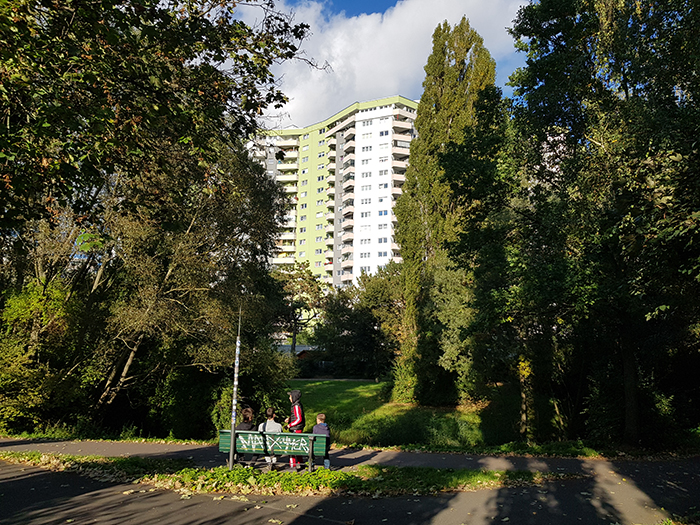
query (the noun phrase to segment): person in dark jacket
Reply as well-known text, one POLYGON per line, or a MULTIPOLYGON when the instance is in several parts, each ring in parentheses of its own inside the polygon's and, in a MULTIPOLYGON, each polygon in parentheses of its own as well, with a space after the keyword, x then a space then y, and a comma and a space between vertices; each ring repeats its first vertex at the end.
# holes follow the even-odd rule
POLYGON ((330 431, 328 426, 326 422, 326 417, 324 413, 319 413, 316 417, 316 424, 313 428, 312 433, 315 434, 324 435, 328 438, 326 451, 326 455, 324 458, 324 467, 330 470, 330 463, 329 459, 328 454, 330 443, 330 431))
POLYGON ((238 424, 235 428, 235 430, 247 431, 254 430, 255 426, 253 421, 254 417, 254 411, 248 407, 243 409, 241 413, 242 417, 242 422, 238 424))
MULTIPOLYGON (((290 432, 299 433, 303 432, 305 425, 303 407, 300 401, 301 393, 299 390, 293 390, 288 392, 289 398, 292 405, 291 408, 291 417, 286 418, 285 422, 288 426, 290 432)), ((297 456, 290 456, 290 468, 295 469, 300 466, 301 457, 297 456)))

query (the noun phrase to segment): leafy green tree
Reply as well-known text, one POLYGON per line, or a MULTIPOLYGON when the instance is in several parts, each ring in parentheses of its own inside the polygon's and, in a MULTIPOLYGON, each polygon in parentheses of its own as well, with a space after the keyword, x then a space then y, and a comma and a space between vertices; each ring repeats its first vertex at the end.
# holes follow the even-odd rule
POLYGON ((203 2, 102 2, 33 3, 17 0, 0 5, 0 111, 4 124, 0 128, 0 228, 2 333, 0 361, 11 364, 0 382, 0 397, 15 408, 1 414, 8 428, 22 429, 41 422, 75 422, 78 417, 95 417, 95 406, 106 419, 123 409, 147 412, 147 404, 188 369, 224 374, 232 362, 239 305, 244 311, 243 353, 270 346, 274 315, 266 298, 276 289, 268 274, 268 263, 284 207, 284 195, 242 147, 261 109, 285 102, 269 69, 275 61, 293 58, 307 30, 274 11, 270 2, 257 2, 264 17, 259 27, 249 27, 235 17, 234 6, 203 2))
POLYGON ((280 327, 290 335, 292 343, 291 348, 292 355, 295 355, 297 338, 298 334, 304 330, 313 327, 321 314, 323 299, 326 292, 326 288, 319 278, 311 272, 308 261, 301 263, 296 263, 291 267, 281 267, 272 274, 282 288, 281 312, 279 313, 280 327))
POLYGON ((462 144, 466 129, 473 124, 475 102, 481 90, 493 84, 495 77, 495 63, 484 46, 482 38, 471 27, 465 17, 453 28, 446 22, 437 27, 433 35, 433 49, 425 68, 424 92, 421 98, 415 123, 418 137, 412 141, 410 161, 402 196, 398 199, 395 209, 398 221, 397 239, 402 249, 406 307, 404 320, 406 337, 397 364, 400 370, 395 393, 403 401, 418 401, 426 403, 448 402, 455 393, 443 387, 455 381, 438 363, 441 353, 439 340, 442 326, 437 314, 438 308, 430 296, 436 270, 449 266, 449 258, 445 251, 446 244, 456 240, 460 211, 456 205, 449 182, 445 178, 439 159, 448 143, 462 144))
MULTIPOLYGON (((512 77, 516 87, 516 125, 526 144, 521 157, 524 176, 529 182, 526 197, 532 220, 521 229, 529 249, 521 252, 523 304, 529 304, 538 327, 540 344, 531 345, 531 361, 541 363, 531 369, 537 378, 559 368, 563 390, 554 394, 561 400, 587 388, 573 377, 590 378, 591 382, 606 388, 592 388, 587 403, 588 422, 605 432, 604 436, 636 444, 659 418, 673 412, 672 397, 689 397, 678 383, 670 388, 657 378, 675 374, 670 362, 689 364, 699 341, 691 328, 696 322, 696 232, 698 156, 693 138, 697 133, 697 40, 693 34, 698 15, 688 1, 668 1, 646 5, 633 2, 542 2, 522 8, 512 29, 522 49, 528 52, 527 66, 512 77)), ((572 418, 583 409, 579 400, 572 404, 572 418)))
POLYGON ((333 362, 333 369, 335 377, 353 377, 376 378, 384 375, 389 369, 391 353, 383 340, 382 333, 378 323, 371 311, 361 306, 357 301, 358 289, 341 289, 329 294, 324 298, 323 313, 320 320, 314 331, 312 341, 328 360, 333 362))

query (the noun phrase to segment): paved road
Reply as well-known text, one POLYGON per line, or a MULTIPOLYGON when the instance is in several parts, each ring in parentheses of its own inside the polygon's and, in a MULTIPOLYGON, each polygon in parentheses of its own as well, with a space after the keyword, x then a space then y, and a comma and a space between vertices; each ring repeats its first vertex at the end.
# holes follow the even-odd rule
MULTIPOLYGON (((404 524, 477 525, 498 523, 527 524, 581 523, 657 524, 672 513, 687 514, 700 507, 700 458, 652 462, 554 459, 413 453, 385 451, 332 450, 331 461, 335 468, 348 468, 365 463, 411 466, 545 470, 588 473, 590 478, 549 483, 543 486, 451 493, 435 497, 406 497, 382 499, 359 498, 283 497, 251 497, 248 502, 229 495, 218 501, 211 495, 197 495, 183 501, 177 493, 153 490, 147 486, 100 483, 69 473, 55 473, 0 462, 0 524, 31 524, 86 523, 257 524, 278 523, 300 525, 345 523, 354 521, 355 525, 404 524)), ((212 446, 67 441, 45 442, 0 439, 0 450, 37 450, 72 454, 133 455, 156 457, 190 457, 200 466, 224 465, 226 458, 212 446)))

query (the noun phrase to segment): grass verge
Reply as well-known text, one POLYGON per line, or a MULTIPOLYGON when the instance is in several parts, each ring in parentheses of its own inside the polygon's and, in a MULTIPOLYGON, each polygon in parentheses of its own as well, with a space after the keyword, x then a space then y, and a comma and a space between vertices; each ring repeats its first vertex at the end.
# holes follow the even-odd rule
POLYGON ((249 467, 239 466, 231 470, 225 467, 206 469, 184 466, 182 461, 149 459, 136 457, 120 458, 50 454, 35 452, 0 452, 0 459, 11 462, 27 464, 55 471, 70 471, 102 481, 126 483, 146 483, 158 488, 176 490, 185 498, 197 493, 229 493, 243 495, 340 495, 351 495, 381 497, 409 494, 416 495, 433 495, 441 492, 464 491, 536 484, 563 479, 580 478, 580 475, 518 471, 461 470, 403 467, 362 466, 352 471, 335 471, 319 468, 312 472, 289 472, 279 471, 265 472, 249 467))

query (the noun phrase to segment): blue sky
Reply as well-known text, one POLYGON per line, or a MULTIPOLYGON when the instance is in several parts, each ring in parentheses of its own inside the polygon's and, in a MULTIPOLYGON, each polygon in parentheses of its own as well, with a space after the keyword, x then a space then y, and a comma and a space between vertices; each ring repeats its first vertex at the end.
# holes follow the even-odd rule
POLYGON ((512 91, 504 86, 511 73, 524 64, 524 55, 515 52, 512 39, 505 29, 511 26, 519 8, 528 2, 521 0, 277 0, 276 8, 293 13, 296 21, 310 24, 312 36, 302 45, 306 55, 320 63, 328 62, 330 69, 323 71, 311 69, 301 61, 289 62, 277 67, 275 71, 290 101, 269 125, 276 127, 302 127, 321 121, 357 101, 366 101, 398 94, 413 99, 419 99, 422 93, 423 69, 432 47, 432 34, 436 26, 444 21, 454 25, 465 15, 481 37, 497 63, 497 83, 508 95, 512 91))

